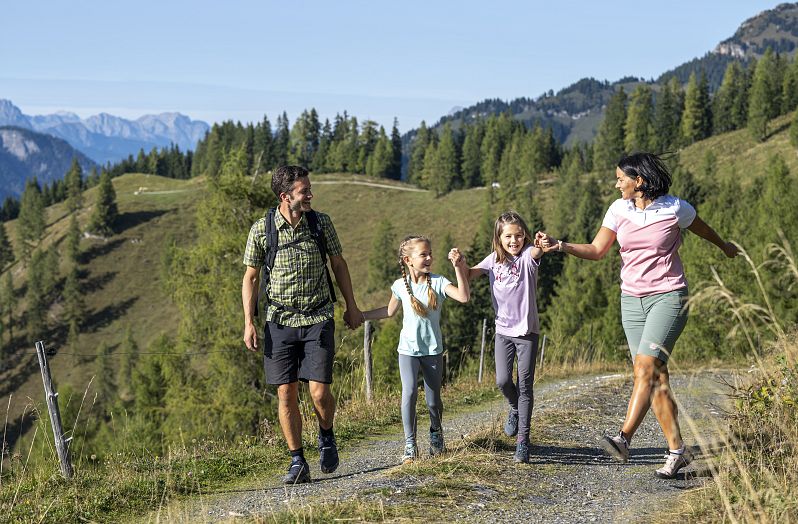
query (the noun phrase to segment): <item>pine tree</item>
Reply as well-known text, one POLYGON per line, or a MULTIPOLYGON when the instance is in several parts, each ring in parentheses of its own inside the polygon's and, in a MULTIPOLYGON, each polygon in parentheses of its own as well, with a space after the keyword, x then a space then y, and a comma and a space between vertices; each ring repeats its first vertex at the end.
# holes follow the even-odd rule
POLYGON ((28 260, 34 247, 39 243, 44 233, 45 227, 45 211, 44 202, 39 185, 35 177, 27 183, 21 199, 19 216, 17 226, 18 237, 20 242, 20 247, 23 259, 28 260))
POLYGON ((288 164, 288 158, 290 139, 289 121, 286 112, 284 112, 277 118, 277 129, 275 138, 273 144, 273 152, 274 166, 280 166, 288 164))
POLYGON ((397 246, 395 232, 389 219, 385 218, 378 223, 372 242, 371 252, 369 257, 368 280, 368 291, 375 292, 387 290, 393 281, 397 278, 398 270, 397 246))
POLYGON ((398 120, 394 117, 393 125, 390 138, 391 142, 392 160, 389 172, 388 177, 397 180, 401 179, 402 165, 402 139, 398 127, 398 120))
POLYGON ((78 263, 80 259, 80 247, 81 233, 76 214, 72 213, 70 217, 69 227, 67 233, 66 242, 68 259, 74 263, 78 263))
POLYGON ((125 332, 125 337, 121 346, 120 354, 119 367, 117 378, 117 382, 120 396, 123 401, 129 401, 132 397, 132 376, 138 356, 138 345, 135 340, 131 327, 129 325, 125 332))
POLYGON ((654 110, 651 89, 647 84, 641 84, 635 90, 630 97, 628 111, 625 126, 625 150, 629 152, 636 151, 651 151, 654 144, 653 128, 654 120, 654 110))
POLYGON ((260 173, 266 173, 274 168, 276 163, 275 161, 273 147, 274 137, 272 132, 271 123, 265 114, 263 120, 256 127, 254 141, 254 151, 256 160, 259 159, 259 163, 257 167, 260 173))
POLYGON ((767 125, 769 120, 777 116, 780 106, 779 102, 781 85, 775 83, 777 63, 772 51, 769 47, 763 56, 757 63, 754 72, 749 96, 748 113, 748 128, 751 134, 756 140, 763 141, 768 137, 767 125))
POLYGON ((408 169, 408 182, 418 185, 422 185, 423 172, 424 168, 424 161, 426 154, 426 150, 431 140, 431 135, 426 125, 425 121, 422 121, 411 144, 411 151, 408 169))
POLYGON ((745 78, 743 70, 738 62, 731 62, 727 67, 720 87, 713 100, 713 132, 717 134, 727 132, 739 128, 741 124, 741 109, 739 105, 744 102, 740 92, 744 87, 745 78))
POLYGON ((98 347, 93 369, 94 376, 93 383, 93 387, 97 397, 97 401, 103 411, 108 411, 114 403, 116 399, 116 387, 114 378, 115 374, 111 359, 111 350, 107 343, 102 342, 98 347))
POLYGON ((110 173, 104 170, 101 175, 98 189, 97 198, 87 229, 96 234, 107 236, 113 234, 115 222, 118 215, 118 211, 116 201, 116 194, 111 180, 110 173))
POLYGON ((381 125, 377 142, 374 150, 368 158, 366 166, 366 174, 371 177, 380 178, 386 178, 390 176, 393 162, 393 153, 391 143, 385 132, 381 125))
POLYGON ((483 183, 485 185, 489 185, 496 181, 498 177, 498 172, 502 156, 505 148, 511 139, 515 126, 511 117, 508 113, 503 113, 497 117, 493 117, 489 118, 486 124, 485 131, 480 147, 482 161, 480 167, 483 183))
POLYGON ((434 164, 431 169, 432 177, 428 178, 430 185, 429 187, 434 190, 437 197, 447 193, 456 187, 457 181, 459 177, 458 169, 459 163, 457 147, 451 125, 447 122, 444 126, 434 158, 434 164))
POLYGON ((782 87, 782 113, 785 114, 798 108, 798 57, 794 56, 785 72, 782 87))
POLYGON ((626 107, 627 97, 622 86, 612 97, 609 102, 603 119, 599 127, 594 144, 594 168, 601 170, 611 169, 615 167, 623 154, 625 149, 625 134, 624 129, 627 118, 626 107))
POLYGON ((0 223, 0 272, 10 263, 14 261, 14 253, 8 237, 5 222, 0 223))
POLYGON ((433 189, 434 180, 437 175, 436 171, 438 162, 437 155, 438 144, 437 142, 436 135, 432 132, 429 143, 426 146, 423 161, 423 169, 421 173, 418 182, 419 187, 426 189, 433 189))
POLYGON ((9 336, 9 344, 13 338, 14 316, 14 311, 16 307, 17 301, 12 278, 11 271, 7 271, 0 287, 0 307, 2 307, 3 314, 5 318, 0 320, 5 322, 9 336))
POLYGON ((798 148, 798 109, 794 113, 790 127, 789 134, 790 138, 790 142, 792 146, 798 148))
POLYGON ((69 212, 74 212, 78 210, 82 207, 82 196, 83 188, 82 169, 76 158, 73 158, 72 164, 70 169, 66 174, 65 179, 67 190, 67 203, 66 205, 69 212))
POLYGON ((711 131, 711 115, 709 99, 708 86, 704 73, 702 72, 700 79, 696 79, 695 73, 692 73, 688 81, 685 95, 684 110, 681 123, 681 138, 684 144, 690 144, 708 137, 711 131))
POLYGON ((659 152, 664 152, 673 149, 678 146, 680 138, 680 128, 684 102, 682 89, 678 79, 674 76, 665 84, 660 92, 655 105, 654 128, 654 148, 659 152))
POLYGON ((480 150, 484 129, 483 124, 475 124, 466 127, 462 153, 461 175, 464 188, 477 187, 482 186, 480 150))
POLYGON ((39 250, 32 252, 27 274, 26 302, 27 306, 27 326, 29 341, 44 339, 47 326, 46 286, 47 275, 45 255, 39 250))

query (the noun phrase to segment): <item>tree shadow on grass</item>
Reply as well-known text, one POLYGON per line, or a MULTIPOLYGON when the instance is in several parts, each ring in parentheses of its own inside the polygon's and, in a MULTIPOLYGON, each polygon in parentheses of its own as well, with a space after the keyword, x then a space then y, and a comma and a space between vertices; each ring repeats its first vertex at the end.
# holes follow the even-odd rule
POLYGON ((105 242, 93 245, 80 254, 80 264, 87 264, 96 257, 106 255, 122 244, 126 241, 124 238, 119 238, 112 240, 106 240, 105 242))
POLYGON ((95 332, 99 329, 110 324, 113 321, 123 316, 137 301, 139 297, 133 297, 118 303, 110 305, 92 313, 86 318, 81 331, 86 333, 91 332, 95 332))
POLYGON ((81 289, 84 294, 92 293, 101 289, 112 280, 113 280, 118 273, 117 271, 110 271, 85 279, 81 284, 81 289))
POLYGON ((168 212, 164 210, 159 210, 155 211, 143 211, 129 212, 119 215, 114 225, 114 229, 117 234, 125 232, 127 230, 161 216, 168 212))

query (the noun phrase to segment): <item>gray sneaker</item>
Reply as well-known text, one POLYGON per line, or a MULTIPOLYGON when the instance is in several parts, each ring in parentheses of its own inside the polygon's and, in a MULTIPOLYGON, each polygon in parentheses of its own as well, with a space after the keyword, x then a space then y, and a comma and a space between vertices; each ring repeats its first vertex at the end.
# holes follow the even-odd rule
POLYGON ((408 440, 405 445, 404 452, 401 459, 403 465, 412 462, 418 457, 418 452, 416 444, 414 440, 408 440))
POLYGON ((504 431, 507 436, 511 437, 516 436, 518 432, 519 418, 518 411, 516 410, 510 409, 507 420, 504 426, 504 431))
POLYGON ((529 443, 525 441, 517 443, 514 459, 514 463, 520 463, 529 464, 529 443))
POLYGON ((688 465, 689 465, 693 458, 691 452, 686 448, 683 453, 679 454, 670 452, 665 456, 666 460, 664 466, 656 470, 656 477, 664 479, 671 479, 675 478, 679 470, 688 465))
POLYGON ((620 433, 615 436, 604 436, 600 442, 602 448, 608 455, 622 463, 627 463, 629 456, 629 449, 627 440, 620 433))
POLYGON ((435 456, 444 452, 444 441, 443 432, 442 428, 436 431, 430 431, 430 445, 429 452, 431 456, 435 456))

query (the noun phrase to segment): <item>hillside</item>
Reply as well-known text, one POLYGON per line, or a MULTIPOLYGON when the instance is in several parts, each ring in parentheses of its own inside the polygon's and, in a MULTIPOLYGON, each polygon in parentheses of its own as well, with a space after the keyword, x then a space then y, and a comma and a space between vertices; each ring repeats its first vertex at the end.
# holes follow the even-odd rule
MULTIPOLYGON (((630 76, 611 82, 606 80, 600 81, 593 78, 583 78, 571 85, 556 92, 552 89, 536 98, 521 97, 508 101, 496 99, 487 99, 440 118, 432 127, 438 128, 449 122, 456 128, 461 125, 486 116, 508 112, 516 119, 531 127, 537 124, 553 129, 555 137, 568 147, 579 141, 592 141, 604 112, 604 107, 612 94, 622 86, 629 94, 643 79, 635 78, 633 70, 630 76)), ((734 35, 718 44, 713 50, 662 73, 656 80, 655 84, 662 84, 675 75, 682 84, 686 84, 691 74, 706 73, 710 91, 714 92, 720 85, 727 65, 733 61, 746 62, 752 58, 760 57, 769 46, 781 54, 793 55, 798 44, 798 3, 784 3, 773 9, 764 11, 743 22, 734 35)), ((404 135, 404 140, 407 145, 416 134, 414 129, 404 135)))
MULTIPOLYGON (((161 333, 174 333, 178 312, 165 291, 162 260, 169 244, 189 245, 193 242, 196 203, 203 197, 205 179, 175 180, 140 174, 130 174, 114 179, 120 212, 119 232, 108 240, 84 239, 87 290, 86 297, 90 319, 87 331, 81 337, 82 353, 91 356, 102 342, 117 349, 129 326, 142 350, 161 333)), ((342 242, 360 306, 369 308, 384 304, 388 291, 366 294, 368 263, 377 223, 384 218, 390 219, 397 238, 413 233, 431 236, 436 257, 435 268, 441 269, 448 246, 440 244, 448 233, 461 248, 468 248, 486 207, 489 190, 482 188, 453 192, 437 199, 428 191, 422 191, 400 182, 369 179, 362 175, 313 175, 314 207, 331 215, 342 242)), ((755 181, 771 153, 780 153, 787 162, 793 175, 798 174, 798 158, 787 140, 787 116, 771 123, 774 133, 766 143, 754 142, 745 130, 716 136, 681 151, 681 162, 697 175, 708 150, 716 155, 719 176, 755 181)), ((18 350, 7 361, 8 368, 0 374, 0 403, 7 402, 9 393, 13 393, 10 420, 15 420, 31 399, 41 399, 42 387, 34 356, 28 343, 21 343, 22 334, 15 332, 18 350)), ((52 360, 56 382, 83 392, 93 372, 90 358, 83 359, 57 353, 52 360)), ((49 208, 48 231, 45 245, 61 245, 67 226, 63 203, 49 208)), ((544 220, 552 211, 553 200, 548 198, 551 176, 541 183, 544 220)), ((25 273, 18 263, 12 269, 19 296, 25 273)), ((605 190, 610 194, 614 179, 608 172, 605 190)), ((14 423, 8 428, 12 439, 15 431, 26 428, 14 423)), ((57 322, 59 307, 56 303, 51 309, 51 318, 57 322)), ((96 189, 87 191, 86 202, 93 202, 96 189)), ((15 222, 9 222, 10 237, 15 238, 15 222)), ((64 339, 61 332, 60 339, 49 344, 57 349, 64 339)), ((87 209, 80 218, 85 223, 89 214, 87 209)))
POLYGON ((26 181, 35 176, 40 184, 50 183, 63 177, 70 167, 73 158, 77 158, 85 173, 96 163, 62 139, 18 127, 0 126, 0 200, 10 196, 18 198, 24 190, 26 181))

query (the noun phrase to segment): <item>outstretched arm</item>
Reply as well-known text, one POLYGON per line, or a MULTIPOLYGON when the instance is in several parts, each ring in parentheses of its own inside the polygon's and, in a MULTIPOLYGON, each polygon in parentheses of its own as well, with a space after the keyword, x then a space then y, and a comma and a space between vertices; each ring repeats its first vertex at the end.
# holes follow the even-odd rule
POLYGON ((362 312, 362 320, 377 320, 394 316, 399 307, 400 303, 398 299, 392 294, 391 295, 388 305, 383 307, 372 310, 362 312))
POLYGON ((244 341, 247 348, 253 352, 257 351, 257 332, 254 318, 256 307, 256 300, 258 292, 260 280, 260 269, 256 267, 247 266, 243 280, 242 287, 242 298, 245 321, 244 336, 244 341))
POLYGON ((731 242, 724 242, 717 233, 707 224, 703 220, 696 216, 691 224, 687 229, 691 231, 700 237, 712 243, 722 250, 727 257, 734 258, 738 253, 738 249, 736 245, 731 242))
POLYGON ((554 251, 561 251, 583 259, 592 260, 601 260, 607 253, 616 239, 616 233, 607 227, 602 226, 590 244, 579 244, 560 241, 543 232, 539 231, 535 237, 535 243, 546 253, 554 251))
POLYGON ((346 303, 346 311, 344 314, 344 320, 348 327, 352 329, 359 327, 363 320, 362 315, 358 307, 354 297, 351 279, 347 264, 342 255, 329 255, 330 263, 337 282, 346 303))
POLYGON ((464 257, 457 248, 452 248, 449 253, 448 257, 454 266, 457 282, 457 287, 452 284, 448 284, 444 290, 447 296, 461 303, 466 303, 470 298, 469 270, 464 257))

